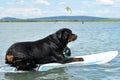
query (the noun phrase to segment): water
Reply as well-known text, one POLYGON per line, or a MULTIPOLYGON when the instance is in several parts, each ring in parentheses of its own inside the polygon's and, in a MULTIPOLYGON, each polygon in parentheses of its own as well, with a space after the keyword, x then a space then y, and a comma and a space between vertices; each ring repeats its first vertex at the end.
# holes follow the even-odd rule
MULTIPOLYGON (((58 23, 51 22, 45 23, 47 22, 40 22, 34 23, 35 22, 16 23, 12 23, 8 22, 10 23, 0 23, 0 66, 4 65, 4 56, 6 51, 10 45, 16 42, 28 41, 32 41, 40 39, 48 35, 53 33, 57 30, 63 28, 68 28, 72 29, 74 33, 78 35, 78 39, 75 41, 69 44, 69 45, 71 48, 72 52, 72 56, 79 55, 91 54, 95 54, 101 52, 116 50, 120 51, 120 36, 119 38, 120 32, 120 22, 104 22, 106 23, 98 22, 88 22, 84 24, 82 24, 79 22, 56 22, 58 23)), ((35 72, 17 73, 4 73, 0 72, 0 80, 119 80, 120 78, 120 67, 119 65, 120 61, 120 57, 119 54, 116 58, 109 63, 101 65, 97 65, 81 66, 72 66, 56 69, 51 70, 44 72, 35 72)))

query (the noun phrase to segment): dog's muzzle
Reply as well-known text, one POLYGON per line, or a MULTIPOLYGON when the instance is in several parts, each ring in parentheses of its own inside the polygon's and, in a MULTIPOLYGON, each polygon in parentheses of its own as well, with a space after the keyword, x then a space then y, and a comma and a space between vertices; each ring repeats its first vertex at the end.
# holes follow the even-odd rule
POLYGON ((72 34, 68 39, 68 43, 69 42, 73 41, 77 39, 77 35, 76 34, 72 34))

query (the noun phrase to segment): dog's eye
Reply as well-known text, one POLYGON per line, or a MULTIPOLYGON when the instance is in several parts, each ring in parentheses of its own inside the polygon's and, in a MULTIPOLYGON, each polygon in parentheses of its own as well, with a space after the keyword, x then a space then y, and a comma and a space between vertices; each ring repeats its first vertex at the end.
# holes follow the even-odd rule
POLYGON ((65 32, 64 35, 65 39, 68 39, 70 36, 71 35, 67 32, 65 32))

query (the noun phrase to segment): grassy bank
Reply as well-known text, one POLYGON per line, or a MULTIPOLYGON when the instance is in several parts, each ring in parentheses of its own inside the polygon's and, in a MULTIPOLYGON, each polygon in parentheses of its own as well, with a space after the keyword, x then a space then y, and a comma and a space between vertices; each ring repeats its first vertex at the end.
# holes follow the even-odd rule
POLYGON ((120 19, 106 19, 108 20, 104 19, 106 20, 0 20, 0 22, 120 22, 120 19))

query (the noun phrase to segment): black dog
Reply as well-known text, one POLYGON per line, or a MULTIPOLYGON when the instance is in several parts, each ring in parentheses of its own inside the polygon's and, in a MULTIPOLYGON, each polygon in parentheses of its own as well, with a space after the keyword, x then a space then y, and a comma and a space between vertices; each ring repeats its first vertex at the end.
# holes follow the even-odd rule
POLYGON ((71 30, 66 28, 62 28, 64 29, 61 29, 56 32, 55 33, 48 36, 43 39, 31 42, 21 42, 13 44, 7 51, 5 58, 6 58, 6 64, 10 64, 10 65, 15 67, 19 70, 30 70, 38 66, 35 65, 37 64, 53 63, 55 62, 62 63, 66 63, 76 61, 83 61, 83 59, 81 58, 66 58, 63 53, 64 49, 68 43, 69 42, 76 40, 77 36, 78 35, 73 34, 71 30))

